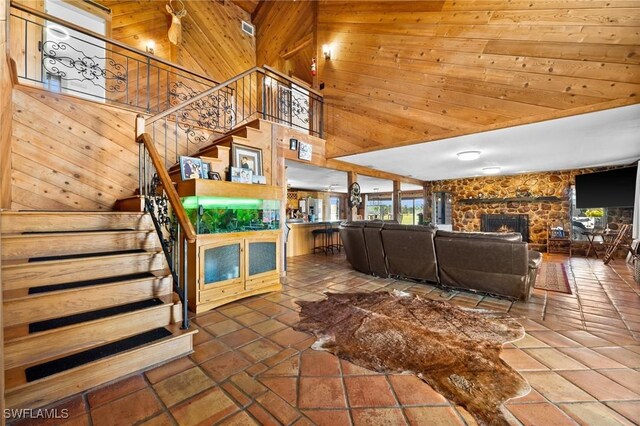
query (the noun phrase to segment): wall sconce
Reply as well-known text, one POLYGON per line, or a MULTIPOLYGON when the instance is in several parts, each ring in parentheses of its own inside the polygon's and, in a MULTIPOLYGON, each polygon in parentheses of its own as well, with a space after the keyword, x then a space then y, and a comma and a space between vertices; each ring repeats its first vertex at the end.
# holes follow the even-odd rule
POLYGON ((152 40, 148 40, 145 46, 146 52, 152 55, 154 54, 155 46, 155 42, 152 40))
POLYGON ((330 60, 331 58, 331 45, 327 44, 325 44, 322 46, 322 50, 325 60, 330 60))

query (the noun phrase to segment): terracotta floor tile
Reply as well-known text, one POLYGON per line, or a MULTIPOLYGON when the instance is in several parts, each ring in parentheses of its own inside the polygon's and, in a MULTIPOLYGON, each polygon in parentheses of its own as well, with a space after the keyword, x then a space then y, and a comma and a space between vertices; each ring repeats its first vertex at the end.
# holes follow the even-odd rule
POLYGON ((622 364, 630 368, 640 368, 640 354, 628 350, 624 348, 618 347, 603 347, 601 348, 594 348, 594 350, 601 354, 622 364))
POLYGON ((254 401, 248 396, 232 383, 227 381, 219 385, 234 401, 238 406, 243 407, 247 407, 254 401))
POLYGON ((288 327, 288 325, 274 319, 270 319, 260 323, 254 324, 249 327, 250 328, 257 333, 263 336, 267 336, 276 332, 284 329, 288 327))
POLYGON ((465 425, 465 423, 453 407, 412 407, 403 409, 405 413, 410 425, 422 426, 423 425, 446 426, 465 425))
POLYGON ((91 416, 93 425, 98 426, 104 425, 117 426, 128 426, 153 416, 160 412, 163 408, 159 401, 151 390, 147 387, 139 390, 126 396, 102 405, 91 411, 91 416))
POLYGON ((531 387, 528 394, 521 397, 509 399, 506 403, 507 404, 531 403, 534 402, 546 402, 546 400, 539 392, 532 388, 531 387))
POLYGON ((254 311, 248 313, 235 317, 234 320, 246 326, 248 326, 265 321, 270 318, 262 313, 254 311))
POLYGON ((245 426, 260 425, 244 411, 242 411, 226 419, 218 424, 221 426, 245 426))
POLYGON ((255 398, 261 395, 267 391, 267 388, 258 381, 248 375, 244 371, 231 377, 230 379, 238 388, 251 397, 255 398))
POLYGON ((173 426, 174 422, 170 416, 170 415, 164 412, 140 424, 139 426, 173 426))
POLYGON ((293 406, 297 406, 297 384, 298 380, 297 377, 262 377, 260 380, 264 385, 287 402, 293 406))
POLYGON ((525 348, 546 348, 550 346, 539 340, 528 334, 527 334, 521 339, 513 342, 514 346, 522 349, 525 348))
POLYGON ((252 364, 238 352, 228 352, 203 363, 201 366, 214 380, 221 382, 227 378, 243 370, 252 364))
POLYGON ((199 364, 223 353, 227 352, 232 349, 226 345, 218 339, 214 339, 194 347, 194 352, 189 356, 195 363, 199 364))
POLYGON ((268 391, 256 400, 274 417, 283 424, 286 425, 290 424, 302 415, 297 409, 293 407, 284 400, 274 393, 270 391, 268 391))
POLYGON ((405 419, 402 412, 399 408, 371 408, 367 409, 351 409, 354 426, 369 425, 367 426, 380 425, 390 425, 388 426, 404 425, 408 424, 405 419))
POLYGON ((259 334, 247 328, 244 328, 225 335, 219 338, 220 341, 231 348, 237 348, 260 338, 259 334))
POLYGON ((252 416, 256 418, 259 424, 263 426, 280 426, 281 424, 266 410, 258 403, 254 403, 249 406, 247 410, 252 416))
POLYGON ((530 335, 539 340, 547 344, 552 347, 558 348, 559 347, 578 347, 582 345, 572 340, 557 332, 549 330, 550 331, 533 331, 529 332, 530 335))
POLYGON ((344 360, 340 360, 342 371, 344 375, 374 375, 383 374, 365 368, 344 360))
POLYGON ((595 397, 600 401, 631 400, 635 399, 640 400, 640 395, 637 394, 595 371, 587 370, 589 371, 563 371, 557 372, 563 377, 595 397))
POLYGON ((269 339, 284 347, 288 347, 305 340, 311 336, 306 333, 296 331, 290 328, 287 328, 274 334, 269 336, 269 339))
POLYGON ((609 407, 629 420, 633 422, 638 422, 638 419, 640 419, 640 401, 630 401, 626 402, 610 402, 606 403, 609 407))
POLYGON ((112 401, 146 387, 148 386, 142 375, 138 374, 112 384, 102 387, 87 394, 87 400, 91 409, 112 401))
POLYGON ((144 373, 147 378, 151 384, 153 384, 177 374, 188 369, 193 367, 195 365, 193 361, 188 357, 182 357, 163 365, 148 371, 144 373))
POLYGON ((205 424, 213 424, 238 410, 238 406, 219 388, 215 387, 192 398, 170 409, 171 413, 174 417, 180 426, 187 426, 205 424))
POLYGON ((262 338, 258 340, 239 348, 239 351, 243 353, 245 357, 254 363, 263 360, 272 356, 280 352, 282 348, 266 338, 262 338))
POLYGON ((350 426, 351 424, 350 416, 348 410, 307 410, 303 412, 313 423, 319 426, 350 426))
POLYGON ((340 360, 334 355, 324 351, 317 351, 310 349, 301 353, 301 361, 300 372, 301 376, 340 376, 340 360))
MULTIPOLYGON (((61 413, 65 410, 68 414, 68 421, 63 423, 67 426, 85 425, 89 424, 87 409, 88 408, 82 395, 78 395, 50 404, 44 408, 48 410, 54 410, 61 413)), ((8 425, 15 426, 30 426, 35 423, 34 419, 28 417, 24 417, 20 419, 15 419, 7 413, 3 413, 3 417, 8 425)), ((37 426, 60 426, 61 420, 59 419, 38 419, 37 426)))
POLYGON ((344 378, 344 381, 347 393, 349 405, 351 407, 393 407, 398 405, 397 401, 392 392, 390 385, 385 376, 350 376, 344 378))
POLYGON ((276 354, 261 361, 266 365, 270 367, 274 366, 289 358, 293 356, 299 356, 300 351, 294 348, 285 348, 276 354))
POLYGON ((560 426, 570 425, 574 426, 576 423, 565 413, 553 404, 544 402, 544 403, 509 405, 508 409, 524 426, 543 426, 547 425, 560 426))
POLYGON ((610 408, 601 403, 593 402, 589 403, 561 404, 559 406, 576 421, 580 424, 585 426, 592 425, 604 426, 609 425, 634 425, 631 422, 610 408))
POLYGON ((292 357, 269 369, 260 374, 260 376, 299 376, 299 371, 300 361, 299 357, 292 357))
POLYGON ((553 370, 564 370, 587 369, 589 368, 554 348, 539 348, 535 349, 526 349, 525 352, 548 367, 553 370))
POLYGON ((213 335, 218 337, 243 328, 243 326, 237 322, 229 319, 223 321, 211 324, 205 327, 204 326, 205 330, 213 335))
POLYGON ((246 373, 253 377, 269 369, 269 366, 266 365, 262 363, 256 363, 250 367, 245 370, 246 373))
POLYGON ((521 374, 526 378, 530 385, 548 399, 553 402, 589 401, 594 401, 593 397, 558 374, 554 372, 522 372, 521 374))
POLYGON ((520 349, 504 349, 500 355, 500 356, 507 364, 516 370, 522 371, 548 370, 548 367, 538 361, 522 350, 520 349))
POLYGON ((627 369, 617 369, 615 370, 598 370, 599 373, 609 378, 638 394, 640 394, 640 374, 637 370, 627 369))
POLYGON ((254 312, 254 310, 242 304, 232 303, 233 304, 226 305, 219 308, 218 309, 219 312, 230 318, 234 318, 248 313, 254 312))
POLYGON ((430 386, 422 380, 416 376, 407 374, 408 375, 389 375, 388 378, 401 405, 448 405, 447 400, 430 386))
POLYGON ((168 408, 204 390, 214 386, 215 382, 208 377, 200 368, 195 367, 157 383, 153 387, 160 398, 168 408))
POLYGON ((283 323, 291 326, 299 322, 299 313, 295 311, 291 311, 276 317, 277 320, 283 323))
POLYGON ((203 328, 197 327, 198 332, 193 335, 193 345, 196 346, 206 342, 212 339, 214 337, 203 328))
POLYGON ((625 366, 600 354, 589 348, 559 348, 558 350, 585 365, 593 369, 618 368, 625 368, 625 366))
POLYGON ((205 313, 195 316, 197 317, 192 320, 201 327, 204 327, 208 325, 221 322, 227 320, 227 317, 218 312, 213 311, 205 313))
POLYGON ((321 378, 304 377, 299 380, 299 394, 298 407, 302 409, 319 408, 346 408, 346 397, 344 393, 342 382, 340 378, 325 377, 321 378))

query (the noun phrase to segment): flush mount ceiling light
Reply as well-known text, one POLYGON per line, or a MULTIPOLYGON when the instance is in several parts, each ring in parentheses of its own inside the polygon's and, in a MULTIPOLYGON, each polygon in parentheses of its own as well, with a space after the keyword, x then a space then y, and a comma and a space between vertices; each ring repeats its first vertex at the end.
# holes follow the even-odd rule
POLYGON ((464 151, 456 154, 459 160, 464 161, 470 161, 475 160, 479 158, 481 153, 480 151, 464 151))
POLYGON ((501 168, 496 166, 492 166, 494 167, 488 167, 482 168, 482 172, 485 174, 491 175, 498 174, 501 170, 501 168))

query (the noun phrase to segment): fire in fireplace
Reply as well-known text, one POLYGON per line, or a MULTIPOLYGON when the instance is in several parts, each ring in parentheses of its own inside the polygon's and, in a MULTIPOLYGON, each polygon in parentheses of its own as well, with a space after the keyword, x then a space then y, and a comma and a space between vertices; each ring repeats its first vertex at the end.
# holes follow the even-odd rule
POLYGON ((483 214, 481 217, 481 232, 520 232, 525 242, 529 242, 529 216, 525 214, 513 214, 509 215, 505 214, 483 214))

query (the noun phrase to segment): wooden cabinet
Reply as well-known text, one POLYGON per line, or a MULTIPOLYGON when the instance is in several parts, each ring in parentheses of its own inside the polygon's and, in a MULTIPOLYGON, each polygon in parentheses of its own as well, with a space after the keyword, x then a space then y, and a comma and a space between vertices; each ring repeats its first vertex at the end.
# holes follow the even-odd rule
POLYGON ((189 276, 190 286, 189 307, 197 313, 249 296, 281 289, 280 278, 280 230, 198 235, 196 243, 189 246, 189 276))
POLYGON ((547 229, 547 253, 563 253, 572 256, 572 239, 570 231, 564 229, 564 223, 556 226, 550 224, 547 229))

